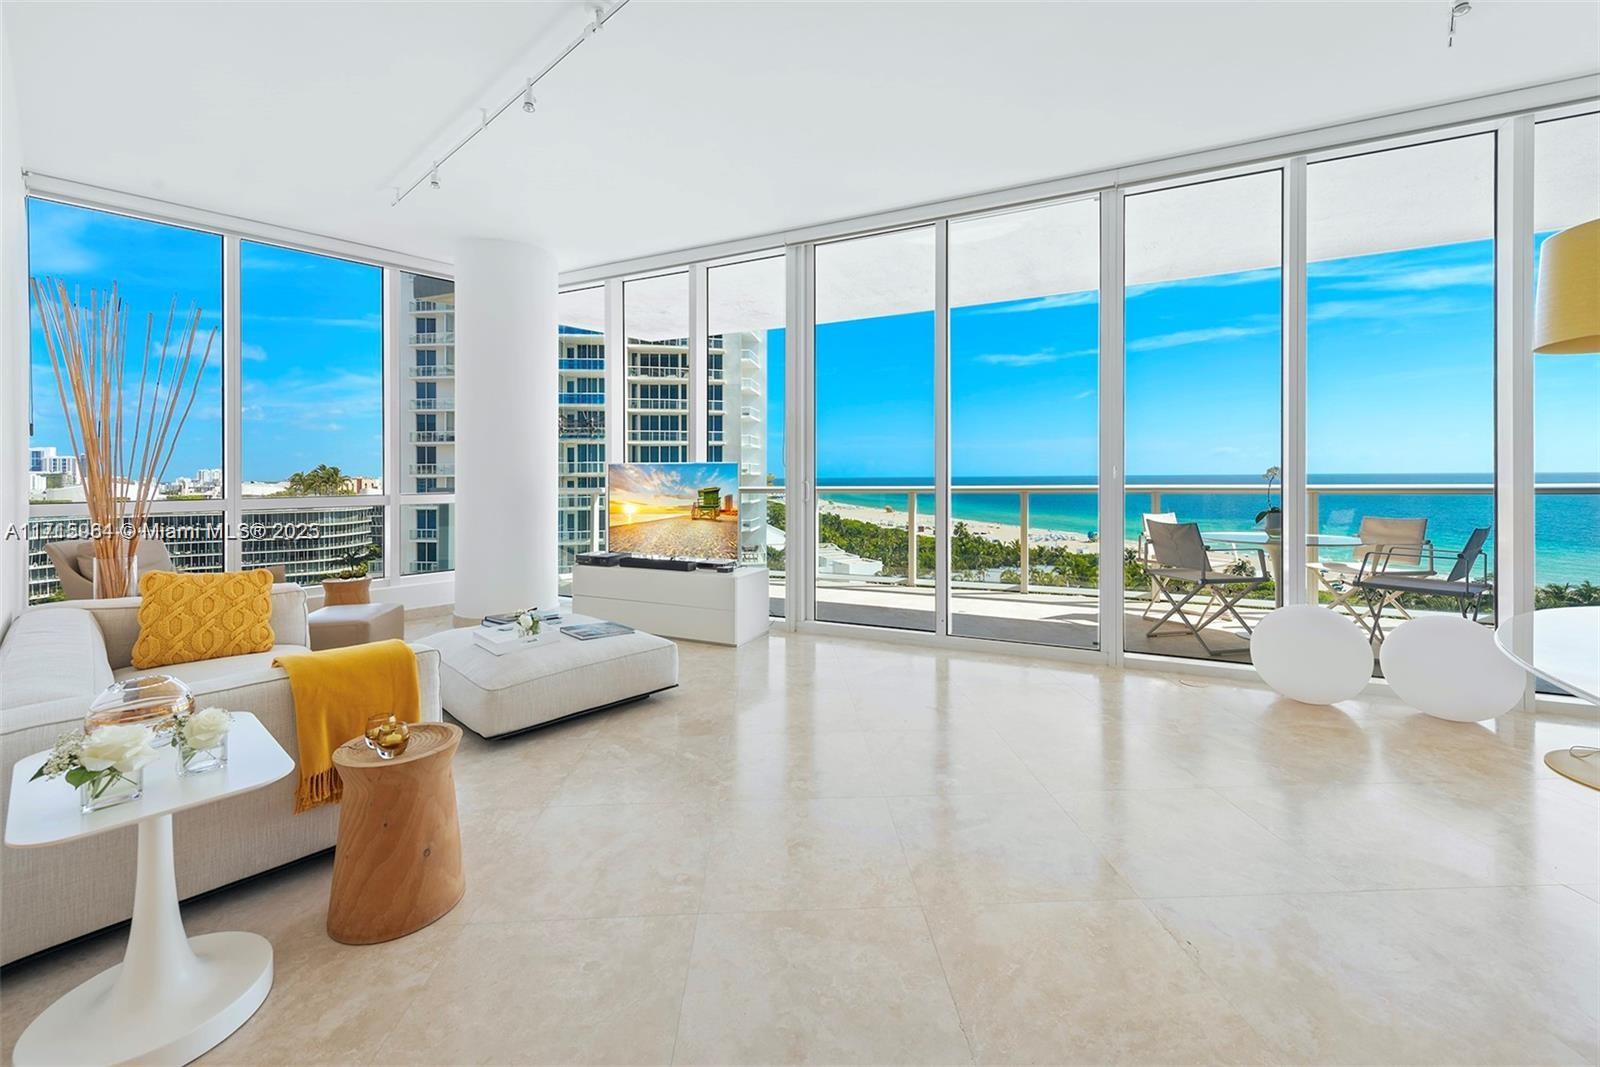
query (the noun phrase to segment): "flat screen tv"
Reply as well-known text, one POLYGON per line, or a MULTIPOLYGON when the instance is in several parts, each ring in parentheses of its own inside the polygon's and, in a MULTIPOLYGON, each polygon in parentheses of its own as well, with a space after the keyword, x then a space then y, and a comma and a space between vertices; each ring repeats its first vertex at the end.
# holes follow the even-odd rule
POLYGON ((738 502, 738 468, 736 463, 629 463, 608 465, 608 548, 612 551, 685 559, 737 561, 739 537, 738 502))

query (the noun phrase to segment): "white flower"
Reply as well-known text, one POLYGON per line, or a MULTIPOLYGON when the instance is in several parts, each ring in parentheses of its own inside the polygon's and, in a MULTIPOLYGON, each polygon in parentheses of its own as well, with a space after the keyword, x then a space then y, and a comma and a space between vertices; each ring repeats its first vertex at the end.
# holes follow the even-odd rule
POLYGON ((92 731, 83 742, 79 761, 86 770, 97 772, 113 767, 122 774, 132 774, 156 758, 158 754, 152 743, 154 734, 148 727, 135 724, 102 726, 92 731))
POLYGON ((217 707, 209 707, 191 715, 184 720, 182 728, 185 742, 190 749, 197 751, 213 749, 219 745, 231 727, 231 714, 224 709, 217 707))

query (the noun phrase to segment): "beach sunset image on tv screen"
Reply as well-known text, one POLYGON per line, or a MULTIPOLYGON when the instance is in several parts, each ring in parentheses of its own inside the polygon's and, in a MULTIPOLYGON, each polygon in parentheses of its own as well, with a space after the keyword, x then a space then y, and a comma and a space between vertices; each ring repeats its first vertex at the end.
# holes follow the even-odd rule
POLYGON ((738 469, 735 463, 664 463, 656 464, 610 464, 608 470, 608 548, 613 551, 682 558, 736 560, 738 551, 738 469))

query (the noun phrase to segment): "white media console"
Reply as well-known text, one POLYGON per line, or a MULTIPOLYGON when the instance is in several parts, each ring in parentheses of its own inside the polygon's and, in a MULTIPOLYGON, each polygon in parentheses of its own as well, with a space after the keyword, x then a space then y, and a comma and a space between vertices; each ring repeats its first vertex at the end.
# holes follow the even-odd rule
POLYGON ((662 636, 738 646, 767 632, 769 624, 769 577, 766 567, 746 566, 724 574, 707 570, 683 571, 637 567, 577 565, 573 574, 573 613, 618 622, 662 636))

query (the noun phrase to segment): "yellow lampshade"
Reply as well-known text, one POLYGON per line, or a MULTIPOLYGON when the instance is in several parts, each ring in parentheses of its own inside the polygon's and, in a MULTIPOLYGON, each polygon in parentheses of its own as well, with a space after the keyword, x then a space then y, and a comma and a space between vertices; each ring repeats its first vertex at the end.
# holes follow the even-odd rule
POLYGON ((1548 354, 1579 354, 1600 352, 1600 218, 1571 227, 1548 238, 1541 247, 1533 335, 1533 351, 1548 354))

